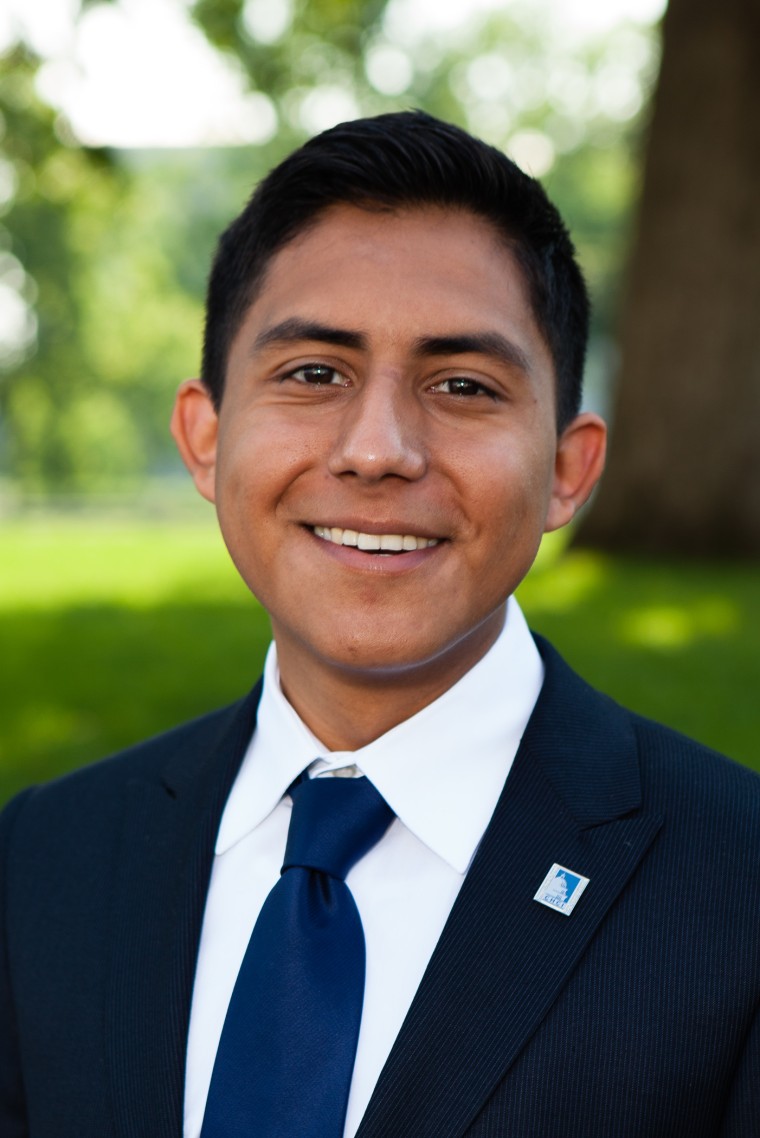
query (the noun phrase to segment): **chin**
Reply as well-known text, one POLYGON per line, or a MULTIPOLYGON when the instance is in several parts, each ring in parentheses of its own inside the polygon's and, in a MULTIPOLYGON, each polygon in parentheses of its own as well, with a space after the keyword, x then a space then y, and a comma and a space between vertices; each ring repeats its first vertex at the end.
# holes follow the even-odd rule
POLYGON ((390 639, 387 635, 365 640, 355 638, 343 645, 331 643, 323 658, 328 664, 342 672, 378 682, 404 677, 410 680, 410 674, 426 674, 431 677, 440 670, 447 671, 453 668, 458 671, 457 659, 466 652, 465 642, 457 638, 442 644, 439 637, 423 640, 400 636, 390 639))

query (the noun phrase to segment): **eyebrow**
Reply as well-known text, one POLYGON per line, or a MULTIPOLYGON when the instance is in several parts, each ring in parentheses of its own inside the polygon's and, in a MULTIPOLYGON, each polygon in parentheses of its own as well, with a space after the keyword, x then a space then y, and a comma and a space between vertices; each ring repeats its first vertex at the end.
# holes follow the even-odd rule
POLYGON ((259 332, 250 350, 252 354, 271 344, 284 344, 307 340, 312 340, 349 348, 362 349, 367 347, 367 339, 362 333, 334 327, 296 317, 292 317, 259 332))
MULTIPOLYGON (((511 340, 499 333, 490 331, 439 336, 422 336, 416 339, 413 345, 413 352, 417 357, 474 354, 489 356, 510 367, 516 367, 527 374, 532 371, 528 355, 511 340)), ((297 317, 291 317, 259 332, 252 346, 251 355, 272 344, 285 344, 309 340, 360 350, 368 348, 368 339, 363 333, 327 325, 297 317)))
POLYGON ((415 342, 414 349, 416 356, 433 356, 475 354, 493 357, 510 367, 516 367, 528 374, 532 371, 529 357, 520 347, 506 337, 497 332, 483 331, 485 332, 457 334, 443 336, 421 337, 415 342))

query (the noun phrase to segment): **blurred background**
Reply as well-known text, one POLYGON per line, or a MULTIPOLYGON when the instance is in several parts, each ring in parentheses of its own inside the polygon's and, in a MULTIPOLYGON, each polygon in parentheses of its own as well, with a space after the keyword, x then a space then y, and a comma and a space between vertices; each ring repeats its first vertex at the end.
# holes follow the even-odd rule
POLYGON ((620 700, 760 769, 760 577, 760 6, 749 0, 500 0, 5 0, 0 12, 0 719, 0 798, 239 696, 256 677, 269 636, 266 618, 229 566, 209 505, 197 500, 169 440, 167 425, 176 384, 198 370, 205 279, 216 236, 241 207, 259 178, 300 141, 340 120, 417 106, 464 126, 504 150, 546 185, 573 233, 596 305, 585 402, 613 422, 613 452, 602 488, 573 534, 547 541, 520 597, 534 628, 546 634, 587 678, 620 700))

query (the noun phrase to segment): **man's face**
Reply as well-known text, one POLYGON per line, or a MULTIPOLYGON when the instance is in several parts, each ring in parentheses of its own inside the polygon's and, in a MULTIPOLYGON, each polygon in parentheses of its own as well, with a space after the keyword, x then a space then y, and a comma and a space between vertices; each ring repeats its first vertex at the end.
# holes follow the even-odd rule
POLYGON ((502 627, 506 600, 531 566, 543 532, 568 520, 564 491, 558 494, 555 382, 551 356, 535 323, 521 271, 488 223, 466 212, 428 208, 388 214, 338 206, 273 257, 262 288, 232 344, 219 420, 196 383, 190 399, 203 402, 203 461, 192 466, 200 491, 215 501, 224 538, 240 573, 271 616, 284 680, 289 669, 323 667, 376 679, 429 668, 454 681, 486 651, 502 627))

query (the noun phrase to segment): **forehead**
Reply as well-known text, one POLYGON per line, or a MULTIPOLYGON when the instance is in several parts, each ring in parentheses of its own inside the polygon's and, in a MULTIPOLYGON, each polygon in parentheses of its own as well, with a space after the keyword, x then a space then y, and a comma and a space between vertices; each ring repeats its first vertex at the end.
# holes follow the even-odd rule
MULTIPOLYGON (((298 235, 272 258, 262 284, 234 337, 227 358, 225 389, 230 395, 251 379, 300 356, 322 354, 326 345, 364 353, 367 366, 389 368, 410 378, 419 375, 419 361, 430 353, 440 361, 442 342, 459 344, 449 366, 500 367, 506 359, 519 360, 533 398, 556 417, 556 376, 551 352, 535 320, 525 278, 513 252, 490 222, 468 211, 432 208, 385 212, 340 205, 325 212, 312 227, 298 235), (481 345, 468 352, 461 344, 481 345), (304 329, 319 329, 317 334, 302 334, 304 329)), ((221 404, 231 411, 229 398, 221 404)))
POLYGON ((504 236, 489 221, 466 210, 432 207, 411 208, 394 211, 339 205, 330 208, 273 256, 242 326, 259 328, 291 316, 315 320, 340 318, 403 336, 450 331, 451 325, 486 327, 524 339, 533 352, 550 357, 536 323, 524 274, 504 236))

